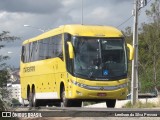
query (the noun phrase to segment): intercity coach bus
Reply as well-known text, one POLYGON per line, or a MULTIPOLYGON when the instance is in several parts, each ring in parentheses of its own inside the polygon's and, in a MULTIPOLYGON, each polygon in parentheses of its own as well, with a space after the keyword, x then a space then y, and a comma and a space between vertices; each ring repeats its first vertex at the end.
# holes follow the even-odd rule
POLYGON ((134 51, 132 46, 130 44, 126 44, 123 34, 120 31, 113 27, 105 26, 81 25, 65 25, 57 28, 44 33, 36 37, 27 40, 23 42, 21 54, 20 73, 21 91, 21 95, 23 100, 28 100, 31 107, 39 106, 43 103, 51 102, 52 103, 58 103, 65 107, 81 107, 83 101, 105 101, 107 107, 115 107, 116 101, 118 99, 126 99, 127 93, 127 87, 128 81, 127 76, 128 68, 128 58, 132 61, 134 51), (129 49, 127 54, 127 46, 129 49))

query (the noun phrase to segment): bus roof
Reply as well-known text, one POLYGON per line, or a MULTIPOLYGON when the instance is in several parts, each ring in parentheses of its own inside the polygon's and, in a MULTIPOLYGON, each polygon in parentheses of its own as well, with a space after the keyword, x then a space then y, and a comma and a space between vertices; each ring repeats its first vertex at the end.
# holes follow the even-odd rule
POLYGON ((30 39, 24 41, 23 44, 27 44, 26 43, 35 41, 50 37, 58 34, 65 33, 69 33, 73 35, 74 36, 83 36, 100 37, 121 37, 124 35, 119 30, 113 27, 108 26, 104 26, 90 25, 64 25, 59 27, 46 32, 40 35, 30 39))

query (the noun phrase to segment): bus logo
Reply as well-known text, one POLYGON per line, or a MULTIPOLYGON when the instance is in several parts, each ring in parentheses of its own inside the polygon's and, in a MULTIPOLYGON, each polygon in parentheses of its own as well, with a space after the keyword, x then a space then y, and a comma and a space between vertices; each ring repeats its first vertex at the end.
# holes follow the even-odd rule
POLYGON ((24 72, 34 72, 35 70, 35 66, 32 66, 28 67, 24 67, 24 72))
POLYGON ((104 87, 100 87, 100 90, 104 90, 104 87))

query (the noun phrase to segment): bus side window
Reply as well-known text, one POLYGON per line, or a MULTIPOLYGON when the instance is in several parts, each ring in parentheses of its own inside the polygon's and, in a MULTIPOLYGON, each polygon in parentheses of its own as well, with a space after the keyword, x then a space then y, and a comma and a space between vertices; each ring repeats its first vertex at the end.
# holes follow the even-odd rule
POLYGON ((30 50, 29 54, 30 58, 29 57, 29 62, 34 61, 32 60, 33 58, 33 51, 34 53, 33 48, 33 42, 31 42, 30 45, 29 50, 30 48, 29 52, 30 50))
POLYGON ((21 57, 21 61, 24 62, 25 62, 25 46, 22 46, 21 57))
POLYGON ((22 46, 21 61, 25 63, 29 62, 29 44, 24 44, 26 45, 22 46))
POLYGON ((30 46, 30 59, 31 63, 33 61, 39 60, 37 58, 37 54, 38 50, 37 52, 38 48, 37 49, 38 45, 38 41, 34 41, 36 42, 32 42, 32 44, 30 46))
POLYGON ((48 55, 52 58, 54 58, 55 57, 54 50, 55 52, 54 47, 54 40, 52 36, 49 41, 49 48, 47 49, 49 49, 48 53, 49 51, 48 55))
POLYGON ((49 59, 50 58, 49 53, 49 38, 45 38, 43 41, 43 50, 44 54, 43 52, 44 59, 49 59))
POLYGON ((63 60, 62 44, 62 35, 60 35, 62 34, 51 37, 51 41, 49 45, 49 55, 53 57, 51 58, 55 57, 58 57, 62 59, 63 60))
POLYGON ((44 59, 44 55, 43 44, 43 40, 40 40, 39 43, 39 55, 38 60, 43 60, 44 59))
POLYGON ((34 51, 34 59, 33 57, 34 61, 39 60, 38 58, 39 56, 39 41, 37 41, 36 40, 35 44, 34 48, 35 46, 34 51))
POLYGON ((57 35, 55 38, 55 56, 61 58, 63 60, 62 46, 62 35, 57 35))
POLYGON ((26 62, 29 62, 29 57, 30 49, 29 48, 30 44, 26 44, 25 47, 25 56, 24 59, 25 57, 24 61, 26 62))

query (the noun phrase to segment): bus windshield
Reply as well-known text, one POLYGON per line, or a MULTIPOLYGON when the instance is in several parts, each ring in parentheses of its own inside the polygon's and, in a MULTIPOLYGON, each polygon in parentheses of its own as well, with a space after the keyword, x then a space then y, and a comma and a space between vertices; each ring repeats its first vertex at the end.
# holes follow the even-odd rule
POLYGON ((74 65, 74 74, 79 77, 86 78, 94 80, 114 80, 128 76, 127 75, 127 63, 126 50, 125 43, 124 39, 120 38, 103 38, 83 37, 73 37, 73 44, 75 52, 74 65))

